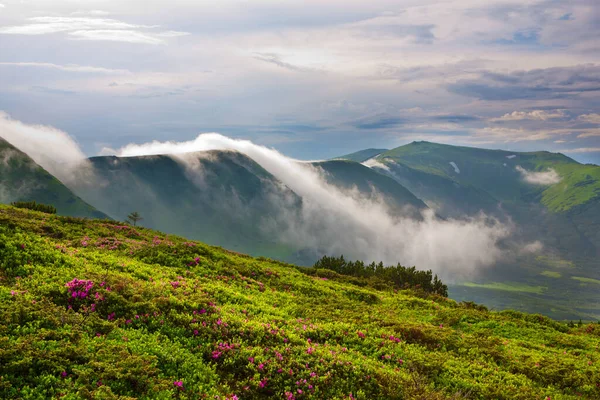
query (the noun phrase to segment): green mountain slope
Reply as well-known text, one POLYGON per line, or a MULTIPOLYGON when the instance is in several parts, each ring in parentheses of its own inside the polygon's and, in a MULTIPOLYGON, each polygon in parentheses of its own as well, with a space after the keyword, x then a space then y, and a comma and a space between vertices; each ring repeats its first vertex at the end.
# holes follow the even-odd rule
POLYGON ((9 203, 15 201, 34 201, 55 206, 59 215, 95 218, 107 218, 107 216, 82 200, 57 179, 37 164, 28 156, 0 137, 0 203, 9 203))
POLYGON ((461 185, 475 187, 488 193, 496 199, 502 201, 520 201, 540 189, 528 184, 521 179, 521 175, 515 167, 519 166, 530 171, 536 171, 559 166, 581 166, 577 162, 561 154, 545 152, 534 152, 526 153, 453 146, 427 142, 414 142, 381 154, 378 158, 386 159, 399 163, 413 169, 453 180, 461 185))
POLYGON ((368 198, 373 198, 383 196, 384 200, 394 209, 401 213, 407 206, 412 207, 416 210, 422 210, 428 207, 408 190, 393 179, 383 175, 363 165, 356 162, 341 160, 330 160, 332 161, 316 162, 312 164, 325 172, 325 177, 328 183, 343 189, 357 189, 368 198))
POLYGON ((523 227, 526 238, 542 234, 565 254, 582 252, 590 256, 600 256, 600 244, 597 233, 600 222, 600 214, 597 210, 600 203, 600 166, 583 165, 561 154, 542 152, 523 153, 444 145, 426 142, 414 142, 381 154, 376 159, 387 166, 390 170, 378 169, 384 173, 390 175, 430 205, 438 209, 442 215, 472 214, 481 210, 498 215, 506 213, 523 227), (558 180, 539 184, 526 180, 526 176, 554 172, 558 180))
POLYGON ((248 253, 266 255, 279 258, 289 258, 293 250, 276 242, 278 224, 286 222, 277 220, 277 209, 283 207, 292 211, 300 207, 300 198, 251 159, 237 152, 221 151, 211 151, 200 153, 191 153, 178 158, 164 155, 136 157, 94 157, 90 159, 96 177, 92 183, 80 182, 73 189, 86 200, 104 210, 115 219, 124 220, 127 214, 133 211, 139 212, 144 219, 141 223, 147 227, 155 228, 248 253))
POLYGON ((444 298, 384 286, 372 287, 368 281, 321 270, 304 269, 264 259, 256 259, 151 230, 101 221, 69 219, 0 205, 0 398, 62 398, 255 399, 270 398, 293 399, 559 399, 600 398, 600 324, 587 324, 573 329, 542 316, 509 311, 491 312, 471 304, 460 304, 444 298))
POLYGON ((498 308, 514 308, 541 311, 559 318, 572 318, 578 315, 592 317, 600 315, 600 310, 595 306, 600 299, 595 287, 589 283, 584 286, 571 276, 582 276, 593 279, 600 278, 597 260, 600 255, 600 167, 580 164, 564 155, 545 152, 532 152, 526 153, 453 146, 425 142, 415 142, 380 154, 375 160, 386 167, 373 166, 375 170, 396 180, 442 215, 452 217, 476 216, 481 210, 513 225, 512 240, 516 245, 538 241, 543 245, 538 256, 518 253, 510 260, 502 261, 469 284, 450 287, 451 296, 461 299, 472 298, 498 308), (545 177, 553 171, 559 181, 536 184, 527 181, 524 176, 545 177), (573 265, 574 269, 566 272, 556 269, 552 260, 562 260, 573 265), (559 274, 561 278, 551 279, 552 274, 559 274), (529 288, 544 288, 531 292, 529 288), (548 304, 553 304, 552 310, 548 310, 548 304))
POLYGON ((361 163, 378 155, 387 151, 387 149, 381 149, 369 148, 371 149, 366 149, 335 158, 337 160, 339 159, 353 161, 361 163))

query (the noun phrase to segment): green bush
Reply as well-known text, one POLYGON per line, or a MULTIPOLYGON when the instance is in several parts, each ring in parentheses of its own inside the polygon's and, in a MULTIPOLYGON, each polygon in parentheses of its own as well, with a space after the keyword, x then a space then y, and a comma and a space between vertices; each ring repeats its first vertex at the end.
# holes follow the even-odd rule
POLYGON ((386 266, 381 262, 377 264, 373 262, 370 264, 366 264, 362 261, 346 261, 343 255, 338 258, 334 257, 324 256, 314 264, 313 268, 317 270, 329 270, 342 275, 346 275, 363 278, 379 278, 373 282, 378 286, 377 280, 393 284, 395 288, 400 289, 414 288, 422 290, 427 293, 434 293, 446 297, 448 296, 448 288, 436 275, 434 276, 431 270, 417 270, 416 267, 405 267, 399 264, 395 266, 386 266))
POLYGON ((55 214, 58 212, 54 206, 37 203, 34 201, 19 201, 17 202, 12 202, 11 205, 18 208, 23 208, 41 212, 49 214, 55 214))

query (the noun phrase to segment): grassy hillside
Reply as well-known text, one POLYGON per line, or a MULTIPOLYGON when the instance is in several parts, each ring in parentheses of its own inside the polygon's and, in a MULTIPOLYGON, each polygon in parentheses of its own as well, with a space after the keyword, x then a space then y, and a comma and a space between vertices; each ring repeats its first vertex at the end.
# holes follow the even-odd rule
POLYGON ((55 206, 59 215, 97 218, 106 218, 107 216, 82 200, 57 179, 37 164, 28 156, 0 137, 0 203, 10 203, 14 201, 35 201, 39 203, 51 204, 55 206))
POLYGON ((353 161, 361 163, 382 153, 387 151, 387 149, 381 149, 369 148, 371 149, 366 149, 335 158, 336 160, 339 159, 353 161))
POLYGON ((569 164, 555 166, 556 171, 560 174, 562 181, 548 188, 543 192, 541 202, 549 209, 555 212, 563 212, 571 210, 575 207, 593 202, 600 203, 600 166, 592 165, 569 164))
POLYGON ((600 397, 600 324, 587 324, 573 329, 542 316, 510 312, 490 312, 471 304, 459 304, 445 298, 370 286, 368 281, 250 257, 176 237, 109 221, 70 219, 0 205, 0 398, 61 398, 298 399, 310 398, 349 399, 571 399, 600 397))

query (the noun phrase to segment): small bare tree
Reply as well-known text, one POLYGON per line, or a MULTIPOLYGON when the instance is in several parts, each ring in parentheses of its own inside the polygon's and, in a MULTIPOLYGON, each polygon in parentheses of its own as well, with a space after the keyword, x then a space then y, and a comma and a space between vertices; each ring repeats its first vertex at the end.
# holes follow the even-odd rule
POLYGON ((137 212, 131 212, 127 217, 128 221, 132 223, 135 227, 137 223, 137 222, 143 220, 143 219, 139 213, 137 212))

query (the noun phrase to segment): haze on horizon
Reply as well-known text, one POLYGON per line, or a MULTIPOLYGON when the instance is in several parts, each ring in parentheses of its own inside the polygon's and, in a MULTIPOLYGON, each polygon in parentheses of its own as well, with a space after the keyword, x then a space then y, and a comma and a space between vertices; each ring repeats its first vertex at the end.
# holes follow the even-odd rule
POLYGON ((484 3, 470 0, 373 1, 366 4, 359 0, 251 1, 224 0, 217 2, 182 0, 167 1, 63 0, 0 1, 0 111, 25 124, 44 124, 70 133, 88 156, 100 154, 103 148, 119 149, 131 143, 190 140, 202 132, 217 132, 233 138, 244 138, 299 159, 328 158, 370 147, 394 147, 416 140, 519 151, 545 150, 562 152, 582 162, 600 163, 600 8, 594 0, 555 1, 525 0, 491 0, 484 3))

